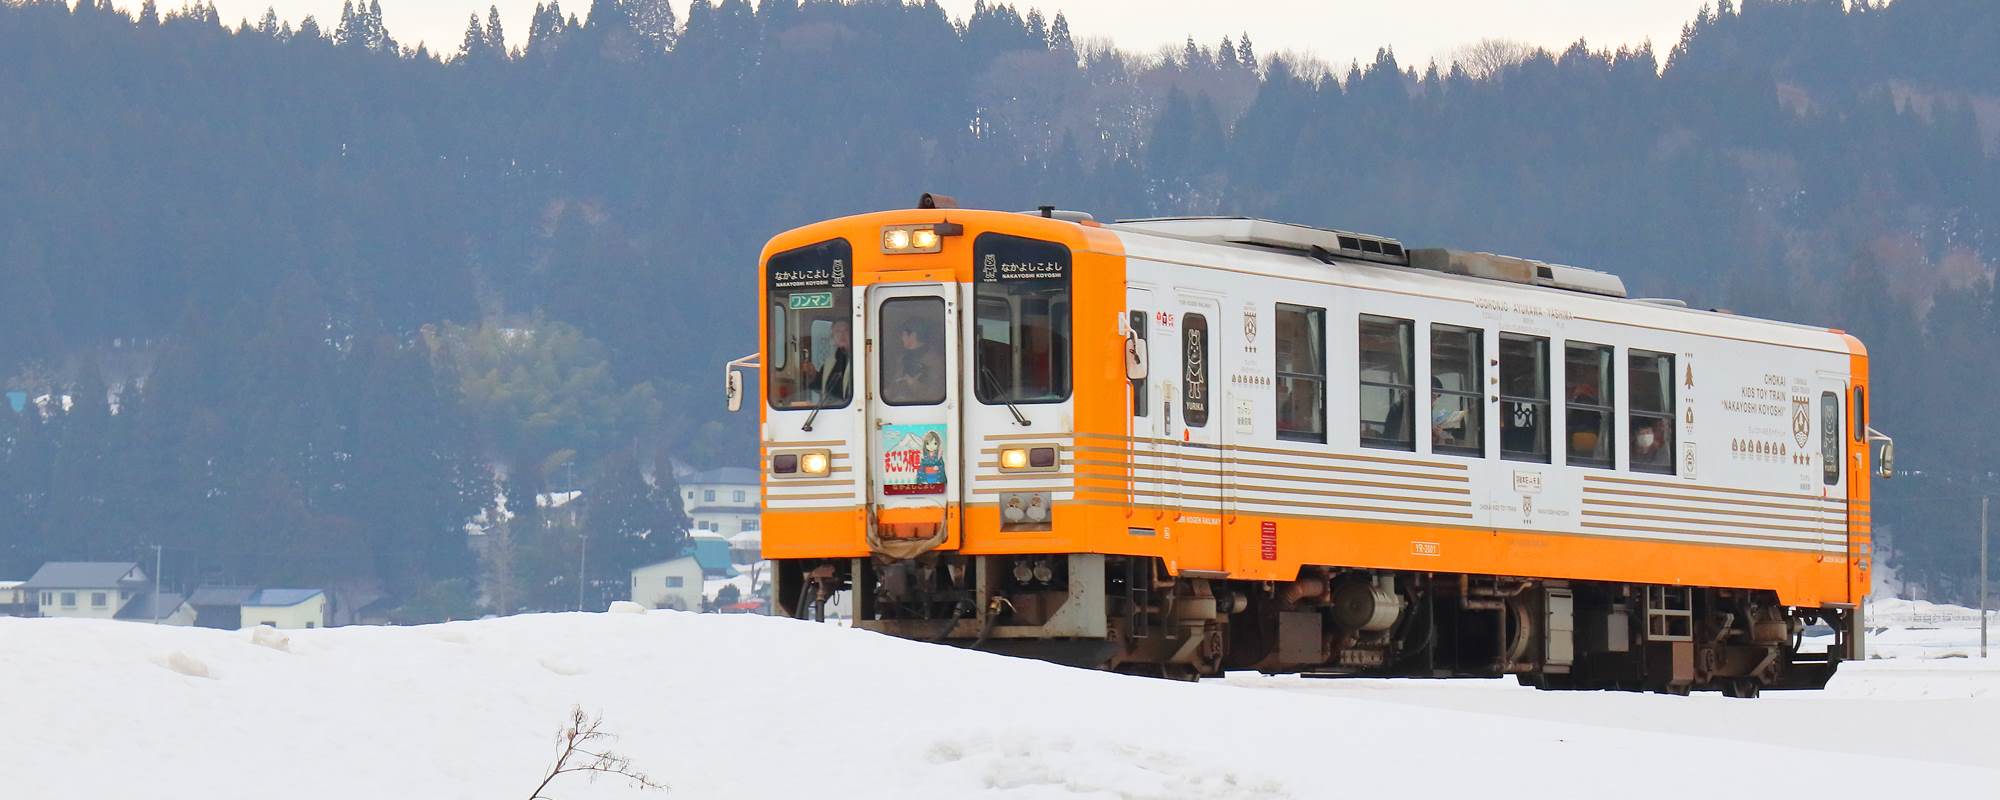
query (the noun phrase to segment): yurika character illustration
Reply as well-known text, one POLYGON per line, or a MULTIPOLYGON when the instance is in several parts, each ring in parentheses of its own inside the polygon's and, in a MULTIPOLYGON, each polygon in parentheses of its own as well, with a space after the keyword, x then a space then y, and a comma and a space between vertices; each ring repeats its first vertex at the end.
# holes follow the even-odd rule
POLYGON ((935 430, 925 433, 922 441, 920 458, 917 471, 916 482, 920 484, 945 484, 945 466, 942 450, 943 446, 941 437, 935 430))

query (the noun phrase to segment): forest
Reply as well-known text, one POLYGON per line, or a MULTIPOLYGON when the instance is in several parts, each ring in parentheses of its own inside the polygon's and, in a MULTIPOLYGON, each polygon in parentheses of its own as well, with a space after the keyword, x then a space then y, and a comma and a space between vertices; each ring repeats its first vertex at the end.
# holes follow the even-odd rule
POLYGON ((629 566, 679 553, 686 524, 674 471, 754 462, 754 416, 723 413, 719 365, 755 348, 755 254, 772 233, 829 216, 910 205, 925 190, 991 209, 1055 205, 1107 218, 1234 213, 1389 235, 1408 243, 1508 253, 1617 272, 1640 294, 1851 331, 1871 347, 1877 426, 1897 437, 1900 476, 1879 486, 1874 523, 1890 567, 1932 600, 1972 593, 1980 494, 2000 490, 1996 273, 2000 258, 2000 10, 1984 0, 1724 0, 1690 20, 1678 41, 1542 50, 1501 42, 1469 43, 1451 63, 1402 63, 1387 42, 1371 62, 1339 65, 1259 49, 1231 31, 1191 31, 1186 46, 1144 54, 1074 37, 1062 15, 986 1, 956 20, 930 0, 692 0, 683 18, 664 0, 553 0, 525 21, 473 15, 457 48, 398 43, 375 0, 349 5, 338 20, 226 20, 200 0, 176 10, 92 0, 0 0, 0 390, 0 578, 23 578, 45 559, 136 560, 164 548, 168 581, 311 585, 404 598, 406 619, 573 606, 578 548, 589 539, 591 603, 620 596, 629 566), (526 45, 509 48, 503 28, 524 23, 526 45), (581 490, 580 508, 536 501, 581 490))

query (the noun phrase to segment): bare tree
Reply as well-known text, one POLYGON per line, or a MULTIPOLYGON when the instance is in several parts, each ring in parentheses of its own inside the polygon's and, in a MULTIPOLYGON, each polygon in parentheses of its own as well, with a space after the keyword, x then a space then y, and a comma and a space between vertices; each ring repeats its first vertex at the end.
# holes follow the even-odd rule
POLYGON ((601 748, 605 744, 609 744, 615 737, 601 730, 602 716, 592 717, 579 706, 573 708, 568 726, 559 731, 555 739, 559 747, 559 757, 532 794, 530 800, 553 800, 545 791, 560 776, 573 773, 587 773, 591 782, 601 775, 614 775, 626 778, 635 788, 665 791, 670 787, 654 781, 645 774, 634 769, 629 757, 601 748))
POLYGON ((1452 51, 1450 60, 1457 64, 1472 78, 1481 79, 1492 77, 1507 68, 1524 62, 1535 53, 1536 48, 1524 42, 1509 39, 1487 38, 1474 43, 1461 46, 1452 51))

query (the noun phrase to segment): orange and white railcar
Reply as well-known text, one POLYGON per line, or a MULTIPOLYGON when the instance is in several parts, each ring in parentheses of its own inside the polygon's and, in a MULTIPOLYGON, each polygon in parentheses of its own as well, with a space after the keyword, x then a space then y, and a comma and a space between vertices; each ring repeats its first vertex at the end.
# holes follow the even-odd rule
POLYGON ((839 597, 859 628, 1082 665, 1183 678, 1240 669, 1332 675, 1515 675, 1540 687, 1729 691, 1821 686, 1858 645, 1859 607, 1870 581, 1869 482, 1889 446, 1867 423, 1867 352, 1844 332, 1626 297, 1621 280, 1605 273, 1483 253, 1406 249, 1392 239, 1243 218, 1152 219, 1100 224, 1079 213, 964 210, 926 196, 920 208, 833 219, 779 234, 762 253, 760 352, 730 365, 731 408, 743 403, 745 366, 762 370, 763 555, 774 562, 779 605, 789 614, 820 615, 839 597), (1801 630, 1819 623, 1838 632, 1829 653, 1800 653, 1801 630))

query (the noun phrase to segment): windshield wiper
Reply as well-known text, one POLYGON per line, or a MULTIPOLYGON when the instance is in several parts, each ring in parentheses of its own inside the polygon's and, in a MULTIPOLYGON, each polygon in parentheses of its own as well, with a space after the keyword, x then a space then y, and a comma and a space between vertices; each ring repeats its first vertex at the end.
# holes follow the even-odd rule
MULTIPOLYGON (((830 386, 835 358, 829 358, 826 370, 823 374, 822 385, 819 395, 811 412, 800 429, 804 432, 812 432, 814 422, 821 411, 828 407, 828 402, 831 397, 830 386)), ((847 367, 843 367, 842 379, 845 380, 845 369, 851 369, 851 362, 847 367)))
POLYGON ((986 381, 995 396, 999 397, 1019 425, 1026 427, 1031 426, 1031 423, 1005 395, 999 382, 988 367, 982 364, 978 369, 981 378, 986 381))

